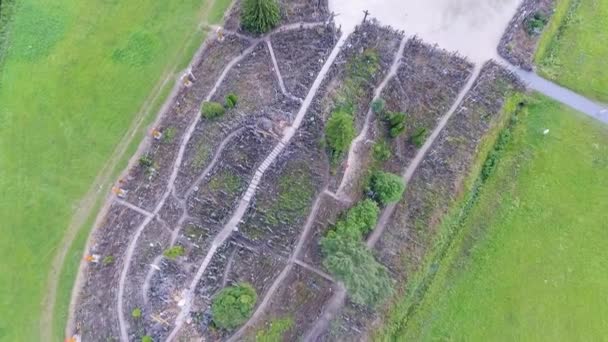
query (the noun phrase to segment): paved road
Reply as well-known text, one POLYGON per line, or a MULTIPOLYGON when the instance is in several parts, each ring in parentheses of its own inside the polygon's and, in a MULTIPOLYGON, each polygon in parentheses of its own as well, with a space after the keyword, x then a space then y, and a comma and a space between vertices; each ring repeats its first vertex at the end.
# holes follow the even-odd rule
POLYGON ((521 78, 528 87, 537 91, 551 98, 598 120, 604 123, 608 123, 608 105, 603 105, 598 103, 572 91, 543 78, 534 72, 530 72, 514 66, 502 59, 497 60, 521 78))

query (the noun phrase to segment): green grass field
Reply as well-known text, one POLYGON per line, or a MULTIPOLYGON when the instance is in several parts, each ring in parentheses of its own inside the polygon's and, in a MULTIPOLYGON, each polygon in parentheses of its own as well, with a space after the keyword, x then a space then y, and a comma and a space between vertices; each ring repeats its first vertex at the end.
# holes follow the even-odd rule
MULTIPOLYGON (((174 0, 170 1, 140 0, 119 1, 115 0, 78 1, 74 0, 20 0, 12 12, 7 26, 3 17, 0 44, 0 175, 0 232, 0 341, 15 341, 49 340, 50 336, 39 336, 41 310, 50 264, 58 248, 70 248, 59 244, 79 203, 137 117, 149 122, 173 83, 173 78, 166 87, 161 87, 162 80, 173 77, 192 55, 205 35, 198 25, 202 20, 219 21, 230 0, 174 0)), ((70 290, 86 236, 92 224, 90 219, 71 248, 58 291, 59 318, 55 319, 55 337, 61 337, 70 290)), ((138 141, 130 142, 127 153, 132 153, 138 141)), ((122 168, 129 154, 119 158, 122 168)))
POLYGON ((393 313, 379 339, 414 341, 441 340, 472 341, 591 341, 604 339, 608 331, 608 226, 608 127, 538 95, 510 129, 511 137, 499 156, 498 165, 476 194, 461 201, 443 223, 443 227, 456 224, 462 227, 439 264, 425 294, 403 325, 403 314, 393 313), (543 136, 545 128, 551 131, 543 136))
POLYGON ((608 103, 608 69, 605 64, 608 59, 608 0, 559 0, 553 20, 541 38, 535 59, 540 74, 553 80, 560 84, 601 102, 608 103))

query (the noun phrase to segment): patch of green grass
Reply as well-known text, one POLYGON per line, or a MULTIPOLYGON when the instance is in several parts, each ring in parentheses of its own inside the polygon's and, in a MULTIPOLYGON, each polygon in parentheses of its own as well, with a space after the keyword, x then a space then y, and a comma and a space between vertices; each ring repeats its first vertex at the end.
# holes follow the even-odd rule
POLYGON ((209 156, 210 154, 210 150, 208 145, 205 141, 201 141, 196 148, 195 153, 192 164, 193 167, 198 170, 202 167, 209 156))
POLYGON ((392 312, 385 331, 376 339, 433 340, 458 340, 477 341, 500 340, 601 340, 608 332, 604 319, 608 314, 608 309, 604 304, 608 299, 608 279, 604 262, 608 257, 605 247, 608 237, 605 224, 608 220, 608 157, 608 127, 543 97, 538 96, 511 127, 509 141, 500 138, 493 149, 500 150, 497 164, 493 165, 491 174, 476 192, 460 202, 443 222, 442 227, 457 225, 461 227, 443 257, 427 269, 435 274, 417 306, 405 313, 411 305, 396 306, 401 312, 392 312))
POLYGON ((551 22, 541 38, 535 59, 540 74, 553 80, 558 83, 599 101, 608 102, 608 70, 605 65, 608 57, 608 0, 585 1, 581 0, 560 0, 557 4, 556 11, 551 22))
POLYGON ((283 335, 293 327, 294 322, 292 317, 286 317, 272 320, 267 327, 258 330, 255 336, 255 342, 268 342, 283 341, 283 335))
MULTIPOLYGON (((2 254, 0 282, 3 289, 0 300, 0 312, 11 312, 0 324, 0 339, 15 340, 39 340, 38 331, 40 309, 50 263, 57 248, 70 248, 69 267, 77 267, 81 254, 73 261, 86 240, 86 234, 78 237, 79 247, 58 246, 77 204, 132 123, 133 119, 152 90, 158 88, 162 73, 169 76, 202 16, 204 2, 189 0, 174 2, 156 2, 144 0, 83 2, 72 0, 55 0, 43 1, 23 0, 15 7, 12 20, 1 32, 8 33, 1 49, 0 120, 0 190, 12 196, 2 196, 0 211, 4 227, 10 227, 0 239, 2 254)), ((74 270, 64 269, 57 301, 69 300, 71 281, 63 280, 64 274, 73 280, 74 270)), ((66 303, 57 302, 57 307, 66 308, 66 303)))
POLYGON ((163 253, 163 255, 167 258, 171 260, 175 260, 179 257, 184 255, 185 251, 184 247, 179 245, 177 245, 166 249, 163 253))
POLYGON ((210 190, 214 192, 224 191, 228 194, 233 195, 237 193, 243 183, 242 179, 236 175, 230 172, 224 172, 212 178, 208 185, 210 190))
POLYGON ((312 178, 306 166, 301 164, 297 164, 289 167, 280 177, 278 181, 278 193, 276 198, 268 199, 259 204, 261 208, 265 208, 267 220, 273 225, 277 225, 280 223, 290 223, 295 219, 305 214, 305 212, 314 193, 312 178))

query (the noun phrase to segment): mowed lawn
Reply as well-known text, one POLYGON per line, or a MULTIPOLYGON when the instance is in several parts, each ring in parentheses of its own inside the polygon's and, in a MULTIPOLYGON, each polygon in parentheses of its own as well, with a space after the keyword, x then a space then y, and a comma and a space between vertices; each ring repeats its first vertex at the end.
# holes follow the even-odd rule
POLYGON ((553 19, 540 41, 536 57, 539 73, 577 92, 604 103, 608 103, 608 68, 606 67, 608 59, 608 0, 558 0, 556 11, 553 19))
MULTIPOLYGON (((0 76, 0 332, 0 341, 26 341, 51 340, 51 336, 39 336, 40 312, 51 260, 58 249, 69 247, 59 245, 80 200, 91 186, 93 181, 133 122, 141 113, 145 103, 155 101, 151 95, 159 90, 160 81, 175 74, 194 53, 204 34, 198 26, 210 11, 214 20, 218 22, 229 0, 89 0, 19 0, 9 27, 8 45, 1 48, 4 58, 0 76)), ((63 288, 65 300, 70 290, 63 288)), ((166 96, 168 91, 159 91, 166 96)))
MULTIPOLYGON (((436 274, 420 304, 410 315, 406 325, 392 331, 389 340, 422 341, 441 340, 464 341, 599 341, 608 336, 608 226, 608 126, 596 122, 545 98, 538 97, 514 127, 511 140, 504 151, 496 169, 479 192, 479 196, 463 222, 462 229, 438 266, 436 274), (549 134, 543 135, 544 129, 549 129, 549 134)), ((449 225, 456 215, 443 222, 449 225)), ((398 323, 388 321, 394 328, 398 323)))

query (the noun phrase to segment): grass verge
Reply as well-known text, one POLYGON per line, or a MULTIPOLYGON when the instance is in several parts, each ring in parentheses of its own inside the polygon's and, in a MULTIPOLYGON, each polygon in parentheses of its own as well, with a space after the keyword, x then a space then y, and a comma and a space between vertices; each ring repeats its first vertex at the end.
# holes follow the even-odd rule
POLYGON ((558 0, 552 20, 541 37, 535 58, 539 74, 575 91, 579 92, 593 99, 606 103, 608 102, 608 71, 605 66, 608 54, 608 0, 587 1, 579 0, 558 0))
MULTIPOLYGON (((78 203, 136 117, 142 118, 145 112, 137 113, 142 107, 153 108, 143 120, 149 123, 171 89, 162 88, 154 98, 148 95, 159 87, 161 79, 175 75, 177 64, 191 56, 195 40, 200 43, 201 36, 192 35, 204 15, 205 2, 190 0, 167 2, 139 0, 125 2, 111 1, 89 3, 73 0, 50 0, 44 2, 25 0, 15 7, 9 24, 3 27, 0 107, 0 190, 7 195, 0 200, 0 214, 2 221, 0 283, 3 290, 0 296, 0 312, 10 313, 0 323, 0 340, 40 340, 38 329, 42 299, 46 291, 45 285, 53 254, 60 248, 69 248, 68 258, 61 271, 53 324, 55 337, 61 338, 72 285, 85 241, 96 214, 91 216, 71 247, 59 245, 71 217, 76 212, 78 203)), ((116 176, 136 149, 144 134, 143 129, 132 140, 118 167, 109 167, 116 176)), ((105 194, 100 194, 93 206, 98 211, 105 194)), ((217 0, 227 7, 229 1, 217 0)))
POLYGON ((413 284, 404 300, 394 307, 384 328, 376 337, 380 340, 595 340, 607 335, 608 327, 603 319, 608 313, 605 307, 608 279, 602 265, 608 254, 603 246, 608 242, 605 225, 608 220, 608 198, 604 190, 608 187, 608 128, 546 98, 537 95, 508 130, 510 137, 506 143, 499 139, 490 155, 498 159, 487 177, 481 172, 469 194, 458 203, 442 223, 442 231, 454 231, 450 239, 440 240, 430 261, 413 284))

